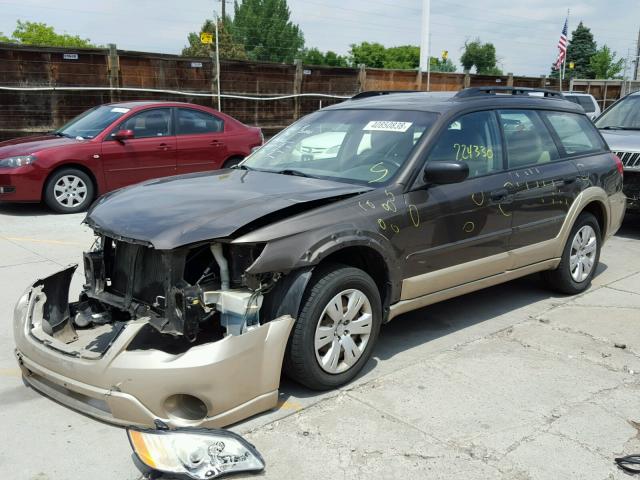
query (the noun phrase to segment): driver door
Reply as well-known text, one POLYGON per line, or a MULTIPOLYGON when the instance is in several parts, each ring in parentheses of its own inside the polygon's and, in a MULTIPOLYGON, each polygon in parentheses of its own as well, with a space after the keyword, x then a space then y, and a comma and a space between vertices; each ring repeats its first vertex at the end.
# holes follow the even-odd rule
POLYGON ((448 161, 463 161, 469 165, 469 176, 464 182, 441 185, 430 185, 418 184, 414 190, 406 194, 405 201, 412 220, 410 227, 404 231, 405 270, 402 294, 402 299, 414 298, 504 272, 509 268, 507 249, 511 234, 510 187, 510 175, 504 168, 501 135, 495 112, 490 110, 465 114, 449 124, 436 141, 427 158, 427 162, 448 161))

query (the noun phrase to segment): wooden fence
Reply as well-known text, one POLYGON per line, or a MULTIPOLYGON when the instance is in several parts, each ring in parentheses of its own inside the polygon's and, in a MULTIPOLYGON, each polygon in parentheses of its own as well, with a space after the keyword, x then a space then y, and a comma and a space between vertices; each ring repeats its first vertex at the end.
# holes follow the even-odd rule
MULTIPOLYGON (((209 58, 189 58, 180 56, 117 50, 113 44, 108 49, 72 49, 37 47, 0 44, 0 139, 49 131, 58 127, 89 108, 103 103, 132 100, 178 100, 217 107, 217 88, 215 63, 209 58)), ((223 60, 220 69, 221 93, 242 98, 222 98, 222 110, 245 123, 262 127, 266 135, 273 134, 302 116, 364 90, 413 90, 456 91, 468 86, 495 85, 559 88, 557 80, 544 77, 490 76, 449 73, 418 74, 414 71, 309 66, 298 63, 292 65, 271 63, 223 60), (283 96, 291 97, 271 100, 283 96)))

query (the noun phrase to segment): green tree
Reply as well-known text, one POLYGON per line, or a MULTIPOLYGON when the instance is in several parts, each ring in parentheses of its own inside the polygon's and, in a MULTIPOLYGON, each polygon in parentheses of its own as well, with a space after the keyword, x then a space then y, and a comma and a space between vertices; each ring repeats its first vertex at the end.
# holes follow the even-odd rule
POLYGON ((28 45, 67 47, 83 48, 96 46, 88 39, 81 39, 78 35, 60 34, 56 33, 53 27, 43 23, 27 21, 23 22, 18 19, 16 28, 13 32, 11 42, 28 45))
POLYGON ((234 7, 235 14, 230 29, 235 42, 243 45, 248 57, 253 60, 258 60, 291 63, 300 56, 300 53, 304 46, 304 37, 300 27, 290 21, 290 11, 286 0, 242 0, 241 4, 236 0, 234 7))
MULTIPOLYGON (((219 37, 218 42, 220 58, 227 59, 247 59, 247 55, 242 44, 235 43, 229 30, 230 19, 228 19, 218 21, 218 31, 219 37)), ((215 52, 215 39, 213 44, 203 44, 200 39, 200 33, 215 33, 215 25, 213 20, 207 19, 202 26, 199 33, 194 32, 188 33, 188 41, 189 45, 182 50, 182 56, 209 56, 215 52)))
POLYGON ((420 57, 420 48, 412 45, 405 45, 403 46, 399 46, 387 48, 385 52, 384 68, 391 69, 416 69, 419 67, 420 57))
POLYGON ((495 46, 491 43, 483 43, 477 38, 470 42, 466 40, 464 47, 464 51, 460 59, 462 65, 465 70, 470 70, 474 65, 478 74, 490 74, 488 75, 502 74, 497 67, 497 60, 495 46))
POLYGON ((430 57, 430 70, 433 72, 455 72, 456 68, 452 61, 448 58, 444 59, 436 57, 430 57))
POLYGON ((573 62, 575 66, 573 70, 566 69, 567 77, 582 78, 594 78, 594 73, 591 66, 591 59, 596 53, 597 46, 590 29, 580 22, 575 30, 572 32, 570 41, 567 48, 567 53, 566 60, 567 64, 573 62))
POLYGON ((332 51, 327 51, 325 54, 325 65, 331 66, 344 67, 348 66, 348 62, 346 57, 339 55, 332 51))
POLYGON ((11 41, 13 40, 3 34, 4 33, 0 32, 0 42, 9 43, 13 42, 11 41))
POLYGON ((327 51, 326 53, 322 53, 319 49, 314 47, 309 49, 304 49, 301 56, 303 64, 310 65, 342 66, 347 66, 348 64, 346 58, 332 51, 327 51))
POLYGON ((378 43, 361 42, 360 44, 353 44, 350 46, 349 59, 352 65, 356 66, 362 64, 372 68, 385 68, 386 50, 382 44, 378 43))
POLYGON ((618 78, 624 67, 625 59, 623 58, 616 60, 616 53, 610 50, 607 45, 603 45, 590 59, 589 67, 594 76, 593 78, 600 79, 607 79, 618 78))

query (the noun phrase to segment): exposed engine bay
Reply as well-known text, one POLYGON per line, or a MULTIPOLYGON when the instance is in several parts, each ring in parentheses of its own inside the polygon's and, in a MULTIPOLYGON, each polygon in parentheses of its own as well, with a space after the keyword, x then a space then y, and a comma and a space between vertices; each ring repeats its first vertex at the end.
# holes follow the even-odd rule
MULTIPOLYGON (((166 251, 155 249, 141 243, 134 243, 99 235, 91 250, 84 254, 85 283, 78 301, 64 305, 63 299, 68 297, 68 292, 56 291, 44 292, 49 301, 45 304, 42 329, 47 334, 66 344, 78 341, 78 331, 100 329, 107 325, 111 328, 101 333, 101 340, 91 345, 93 351, 98 353, 116 338, 122 325, 133 320, 144 318, 148 324, 128 348, 133 349, 157 348, 173 352, 187 349, 194 345, 218 340, 230 335, 240 335, 271 318, 261 318, 260 310, 265 296, 279 279, 280 274, 249 275, 244 272, 261 253, 263 245, 235 245, 212 242, 166 251)), ((49 290, 67 288, 75 268, 59 272, 60 281, 46 283, 49 290)))

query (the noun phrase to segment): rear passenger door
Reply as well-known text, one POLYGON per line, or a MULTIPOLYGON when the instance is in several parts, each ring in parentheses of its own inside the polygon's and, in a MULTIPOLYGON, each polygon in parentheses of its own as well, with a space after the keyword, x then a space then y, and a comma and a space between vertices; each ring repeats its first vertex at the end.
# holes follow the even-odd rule
POLYGON ((558 234, 571 204, 579 191, 578 180, 579 172, 573 162, 569 160, 556 142, 557 137, 550 127, 547 114, 533 110, 502 110, 498 112, 503 132, 507 162, 511 177, 509 188, 513 195, 513 201, 507 213, 513 217, 513 232, 510 243, 510 250, 516 250, 513 260, 512 269, 538 262, 549 258, 547 250, 534 248, 517 251, 525 247, 532 246, 553 238, 558 234))
POLYGON ((227 147, 225 142, 224 121, 220 118, 206 112, 190 108, 176 108, 177 152, 177 174, 211 170, 221 168, 227 156, 227 147))
POLYGON ((511 218, 508 212, 510 198, 507 188, 510 177, 504 168, 502 145, 499 125, 494 111, 481 111, 464 114, 448 124, 427 156, 426 162, 451 161, 463 161, 469 165, 469 176, 464 182, 442 185, 417 186, 404 197, 415 228, 409 228, 403 242, 406 254, 405 279, 402 293, 403 299, 413 298, 504 272, 508 266, 508 242, 511 235, 511 218))

